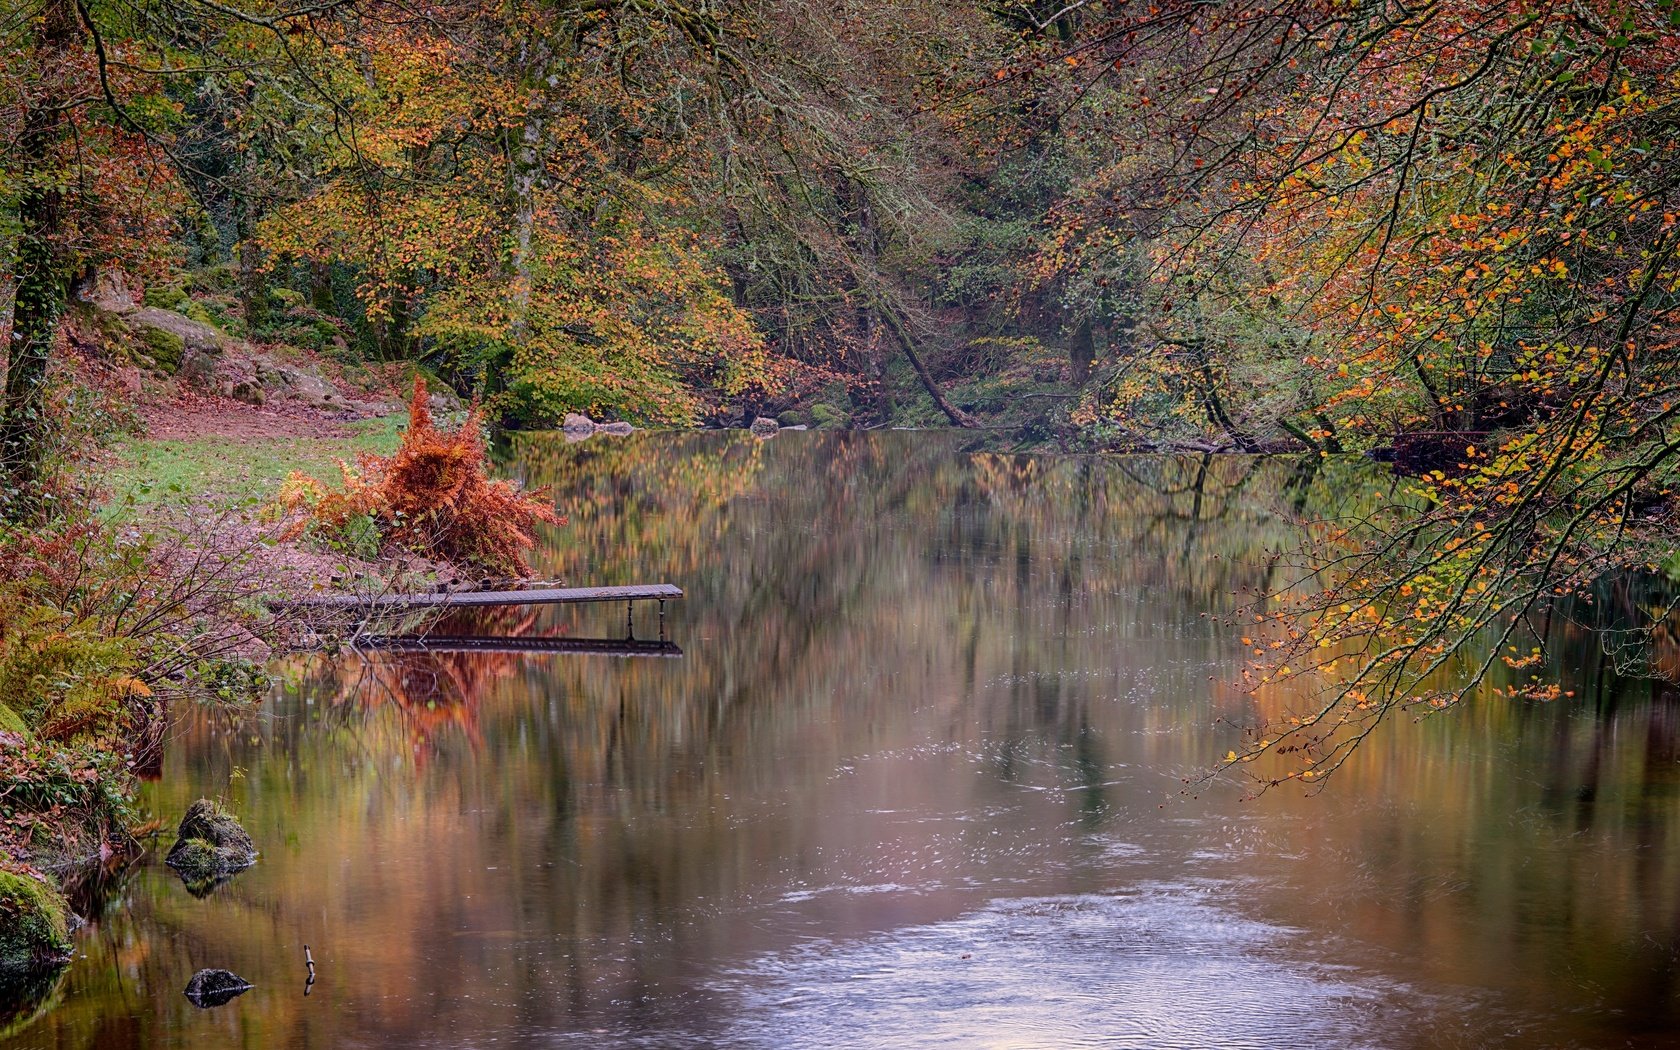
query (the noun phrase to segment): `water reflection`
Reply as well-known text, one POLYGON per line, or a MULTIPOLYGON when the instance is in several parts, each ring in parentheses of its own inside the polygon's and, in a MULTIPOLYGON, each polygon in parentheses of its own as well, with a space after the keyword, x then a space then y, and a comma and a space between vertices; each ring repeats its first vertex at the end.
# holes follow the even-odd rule
MULTIPOLYGON (((1244 805, 1234 789, 1182 795, 1185 780, 1226 750, 1251 701, 1227 688, 1243 649, 1226 620, 1244 596, 1273 587, 1299 520, 1375 494, 1379 484, 1355 465, 1211 458, 1110 460, 967 454, 931 435, 790 434, 762 443, 737 435, 650 435, 573 445, 537 437, 518 445, 512 469, 563 494, 572 525, 551 533, 538 572, 582 585, 671 580, 688 593, 668 614, 683 659, 628 659, 481 648, 373 653, 288 662, 271 702, 243 718, 184 713, 145 802, 170 824, 196 796, 225 794, 263 850, 259 865, 197 902, 155 862, 131 873, 83 939, 58 1006, 7 1045, 63 1047, 586 1045, 1208 1045, 1661 1045, 1679 1022, 1680 731, 1668 702, 1581 663, 1575 704, 1492 701, 1384 735, 1321 797, 1277 793, 1244 805), (257 986, 232 1004, 201 1014, 179 992, 203 967, 231 969, 257 986), (305 999, 304 943, 319 972, 305 999)), ((553 609, 448 626, 449 635, 571 639, 621 637, 623 610, 553 609)))

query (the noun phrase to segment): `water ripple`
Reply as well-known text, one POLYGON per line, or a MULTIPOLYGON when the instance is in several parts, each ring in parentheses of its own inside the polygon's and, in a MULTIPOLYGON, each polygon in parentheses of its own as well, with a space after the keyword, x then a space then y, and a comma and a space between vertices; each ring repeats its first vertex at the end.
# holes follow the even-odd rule
POLYGON ((1189 884, 1156 886, 1121 895, 1077 895, 999 901, 957 920, 905 929, 861 942, 820 942, 764 957, 733 973, 714 991, 740 1000, 740 1012, 721 1045, 766 1047, 929 1046, 1153 1048, 1392 1047, 1396 1038, 1416 1038, 1416 1045, 1476 1045, 1466 1026, 1473 1004, 1464 996, 1432 994, 1346 966, 1303 960, 1299 931, 1243 918, 1216 902, 1207 888, 1189 884))

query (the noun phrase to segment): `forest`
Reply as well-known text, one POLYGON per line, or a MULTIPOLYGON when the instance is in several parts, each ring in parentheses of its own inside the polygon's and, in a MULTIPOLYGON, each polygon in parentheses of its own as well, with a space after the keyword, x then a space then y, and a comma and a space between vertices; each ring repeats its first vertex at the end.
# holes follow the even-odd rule
MULTIPOLYGON (((478 474, 449 491, 466 524, 424 526, 428 464, 478 471, 488 433, 556 430, 573 414, 655 430, 742 428, 761 418, 811 430, 955 429, 988 449, 1102 456, 1289 457, 1303 474, 1360 457, 1394 480, 1387 497, 1341 515, 1300 512, 1300 536, 1228 616, 1246 659, 1231 675, 1258 712, 1206 777, 1233 775, 1252 793, 1330 777, 1381 723, 1491 695, 1540 702, 1572 696, 1547 651, 1553 625, 1625 582, 1642 632, 1670 630, 1680 511, 1680 0, 1232 0, 5 0, 0 19, 0 736, 10 787, 0 797, 0 910, 29 895, 49 856, 101 855, 133 830, 131 768, 160 743, 167 699, 257 690, 257 598, 272 582, 233 568, 258 542, 154 530, 110 512, 109 448, 144 424, 155 389, 260 406, 274 374, 300 389, 318 369, 413 398, 414 433, 387 464, 345 465, 342 492, 299 473, 259 498, 369 562, 416 550, 478 574, 525 575, 533 533, 595 497, 558 490, 536 500, 478 474), (426 391, 467 421, 432 431, 426 391), (251 355, 234 375, 224 344, 251 355)), ((1620 672, 1663 677, 1663 659, 1628 657, 1620 672)), ((64 942, 49 928, 24 953, 64 942)))

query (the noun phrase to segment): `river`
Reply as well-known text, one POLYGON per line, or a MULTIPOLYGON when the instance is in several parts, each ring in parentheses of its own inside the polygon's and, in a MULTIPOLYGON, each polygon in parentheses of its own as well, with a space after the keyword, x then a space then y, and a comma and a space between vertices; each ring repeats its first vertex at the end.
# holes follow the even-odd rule
MULTIPOLYGON (((1393 482, 1355 463, 1308 470, 1295 460, 1032 457, 963 452, 957 435, 785 433, 766 442, 731 433, 519 440, 508 467, 530 485, 550 485, 571 523, 544 534, 539 569, 580 585, 669 581, 686 589, 664 626, 680 657, 472 652, 293 658, 277 665, 274 691, 255 711, 183 710, 141 806, 169 827, 196 796, 226 798, 262 849, 258 865, 198 899, 154 855, 107 888, 49 1007, 0 1042, 38 1048, 643 1047, 1659 1047, 1680 1041, 1680 715, 1666 693, 1607 674, 1590 636, 1567 637, 1552 661, 1576 695, 1550 704, 1488 698, 1442 717, 1396 720, 1318 793, 1283 788, 1246 801, 1241 784, 1198 779, 1231 746, 1256 701, 1233 687, 1245 650, 1232 619, 1247 596, 1274 586, 1301 521, 1379 494, 1393 482), (200 967, 227 967, 256 985, 226 1006, 200 1011, 181 992, 200 967), (319 968, 306 986, 303 945, 319 968)), ((476 633, 622 638, 625 610, 616 607, 504 615, 456 627, 476 633)), ((636 634, 659 633, 646 605, 636 634)))

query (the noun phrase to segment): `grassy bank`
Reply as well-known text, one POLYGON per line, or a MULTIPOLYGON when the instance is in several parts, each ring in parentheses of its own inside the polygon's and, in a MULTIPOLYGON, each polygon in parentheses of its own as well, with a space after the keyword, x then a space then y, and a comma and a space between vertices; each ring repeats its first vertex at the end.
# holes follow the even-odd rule
POLYGON ((114 502, 129 503, 137 507, 208 502, 225 505, 240 505, 272 500, 288 473, 297 471, 323 478, 337 477, 336 460, 354 461, 362 453, 388 455, 396 449, 407 418, 403 413, 342 424, 317 436, 288 434, 271 436, 235 437, 219 434, 179 438, 133 438, 116 447, 107 483, 114 502))

